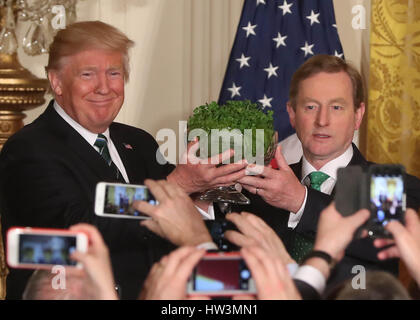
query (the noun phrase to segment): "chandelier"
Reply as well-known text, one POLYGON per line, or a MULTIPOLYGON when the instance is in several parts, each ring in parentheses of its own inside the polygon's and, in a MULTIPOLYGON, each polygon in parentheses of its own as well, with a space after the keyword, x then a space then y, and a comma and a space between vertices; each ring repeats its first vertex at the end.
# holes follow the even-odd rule
POLYGON ((16 52, 18 45, 18 41, 16 37, 16 23, 28 21, 29 25, 20 44, 24 51, 28 55, 33 56, 48 52, 48 49, 56 32, 76 20, 76 4, 77 0, 0 0, 0 7, 5 7, 6 9, 3 23, 3 27, 0 33, 0 53, 11 55, 16 52))

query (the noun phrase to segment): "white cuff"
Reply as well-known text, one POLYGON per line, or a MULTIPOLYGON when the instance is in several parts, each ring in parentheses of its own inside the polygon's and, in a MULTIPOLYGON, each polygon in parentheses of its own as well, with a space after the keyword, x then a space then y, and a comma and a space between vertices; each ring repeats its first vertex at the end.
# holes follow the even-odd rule
POLYGON ((202 215, 204 220, 214 220, 214 208, 212 203, 211 203, 208 208, 208 210, 207 212, 200 208, 201 207, 196 206, 196 207, 201 215, 202 215))
POLYGON ((305 197, 303 202, 300 208, 296 213, 290 212, 289 217, 288 223, 288 227, 294 229, 298 224, 303 214, 305 207, 307 199, 308 191, 307 192, 307 188, 305 185, 305 197))
POLYGON ((202 243, 196 246, 197 249, 206 249, 207 251, 210 250, 218 250, 218 249, 217 245, 213 242, 205 242, 203 243, 202 243))
POLYGON ((300 280, 308 284, 314 288, 320 295, 322 295, 325 289, 326 285, 326 280, 322 273, 316 268, 312 266, 306 265, 302 266, 300 266, 296 272, 293 277, 295 279, 300 280))
POLYGON ((298 270, 299 266, 297 263, 289 263, 291 264, 287 264, 286 266, 288 270, 291 277, 293 277, 297 270, 298 270))

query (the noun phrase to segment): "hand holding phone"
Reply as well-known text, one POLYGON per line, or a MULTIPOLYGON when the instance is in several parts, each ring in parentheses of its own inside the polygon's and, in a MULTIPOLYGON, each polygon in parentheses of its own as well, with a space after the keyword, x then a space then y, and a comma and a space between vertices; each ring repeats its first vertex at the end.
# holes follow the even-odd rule
POLYGON ((101 182, 97 184, 95 198, 95 213, 100 216, 115 218, 142 219, 150 219, 150 217, 140 212, 133 207, 134 201, 139 201, 141 200, 146 201, 150 204, 155 205, 158 203, 145 185, 136 185, 101 182))
POLYGON ((256 294, 256 287, 250 271, 239 252, 224 253, 220 252, 218 253, 208 253, 202 258, 194 269, 187 285, 187 293, 192 296, 196 295, 215 296, 251 295, 256 294))
POLYGON ((375 238, 392 238, 391 234, 384 228, 389 221, 396 220, 404 224, 404 219, 406 208, 405 175, 404 167, 400 165, 371 165, 365 170, 358 166, 349 166, 345 168, 340 168, 337 173, 337 180, 335 200, 337 210, 344 216, 350 215, 363 208, 369 209, 371 214, 370 219, 361 227, 357 233, 360 234, 361 230, 367 229, 369 236, 375 238))
POLYGON ((22 228, 16 227, 8 230, 7 235, 7 261, 10 267, 17 268, 40 269, 49 269, 55 265, 61 265, 69 267, 81 266, 78 263, 70 258, 73 251, 87 252, 88 242, 87 236, 84 233, 66 230, 54 229, 28 228, 22 228))

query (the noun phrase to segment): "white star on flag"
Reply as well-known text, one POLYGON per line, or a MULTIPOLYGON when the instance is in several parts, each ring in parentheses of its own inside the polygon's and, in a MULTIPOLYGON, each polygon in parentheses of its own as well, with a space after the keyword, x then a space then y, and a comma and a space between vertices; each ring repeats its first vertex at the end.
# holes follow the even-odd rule
POLYGON ((269 108, 273 107, 271 105, 271 100, 274 98, 268 98, 264 93, 264 98, 259 100, 258 101, 262 104, 263 110, 266 107, 271 107, 269 108))
POLYGON ((273 41, 277 43, 276 48, 277 48, 282 45, 282 46, 286 46, 285 42, 284 40, 288 37, 286 36, 282 36, 279 31, 278 34, 277 38, 273 38, 273 41))
POLYGON ((240 91, 241 87, 236 87, 235 83, 233 81, 233 83, 232 87, 227 89, 227 90, 231 91, 232 95, 231 93, 231 98, 235 97, 236 95, 240 96, 239 89, 240 91))
POLYGON ((243 53, 241 56, 241 58, 236 59, 240 64, 240 68, 241 70, 243 66, 247 66, 248 67, 250 66, 248 62, 248 60, 252 57, 248 56, 250 57, 245 57, 243 53))
POLYGON ((278 6, 279 8, 283 10, 283 16, 287 13, 293 14, 292 13, 290 9, 290 7, 294 4, 292 3, 288 4, 286 0, 284 0, 284 1, 282 6, 278 6))
POLYGON ((336 57, 343 58, 343 53, 339 54, 335 49, 335 53, 334 54, 336 57))
POLYGON ((318 19, 318 15, 319 17, 320 13, 315 14, 315 13, 312 9, 311 11, 311 15, 307 16, 306 18, 310 20, 311 21, 311 25, 312 27, 313 23, 318 23, 318 24, 320 23, 318 19))
POLYGON ((274 67, 271 62, 269 66, 269 67, 264 69, 268 74, 268 79, 273 75, 277 77, 278 76, 276 72, 276 71, 278 68, 278 66, 274 67))
POLYGON ((309 54, 314 55, 313 51, 312 53, 312 49, 314 45, 314 44, 309 45, 308 42, 305 41, 305 46, 300 48, 301 50, 305 52, 305 57, 309 54))
POLYGON ((247 32, 246 38, 247 37, 251 34, 253 35, 257 35, 256 34, 254 30, 257 26, 258 25, 251 25, 251 22, 248 22, 248 25, 245 27, 243 27, 241 28, 247 32))
POLYGON ((266 5, 265 0, 257 0, 256 6, 258 6, 260 3, 265 5, 265 3, 266 5))

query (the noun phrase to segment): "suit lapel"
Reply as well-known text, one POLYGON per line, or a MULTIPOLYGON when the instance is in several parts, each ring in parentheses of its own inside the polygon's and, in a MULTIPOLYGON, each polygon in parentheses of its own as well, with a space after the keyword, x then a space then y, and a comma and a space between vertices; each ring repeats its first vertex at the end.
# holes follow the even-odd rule
POLYGON ((141 146, 137 145, 135 139, 129 135, 125 134, 123 128, 115 123, 110 125, 110 135, 113 142, 116 148, 125 168, 130 183, 143 183, 143 181, 146 176, 145 167, 145 163, 141 163, 142 156, 141 149, 140 151, 141 146))
POLYGON ((115 180, 115 174, 102 158, 98 152, 73 128, 56 112, 53 106, 53 102, 52 100, 43 115, 53 133, 53 135, 60 139, 68 152, 73 156, 77 157, 79 161, 81 161, 102 180, 110 181, 115 180))
MULTIPOLYGON (((353 165, 357 165, 366 166, 369 164, 366 160, 355 145, 352 142, 353 151, 353 155, 348 165, 348 166, 353 165)), ((297 178, 298 176, 299 181, 303 178, 301 177, 302 173, 302 157, 301 160, 297 163, 290 165, 291 168, 296 176, 297 178)), ((336 189, 334 187, 330 195, 334 198, 336 189)))

